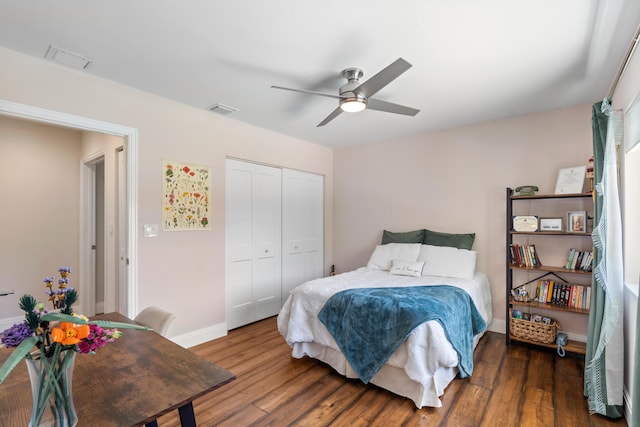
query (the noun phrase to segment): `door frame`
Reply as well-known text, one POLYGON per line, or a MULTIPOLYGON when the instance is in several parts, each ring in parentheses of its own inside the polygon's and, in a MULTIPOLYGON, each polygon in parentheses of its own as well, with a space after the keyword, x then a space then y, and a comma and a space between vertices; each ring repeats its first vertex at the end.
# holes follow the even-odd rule
MULTIPOLYGON (((0 115, 47 124, 80 130, 98 132, 118 136, 124 138, 124 147, 126 155, 127 180, 126 184, 127 196, 127 246, 128 258, 127 281, 128 285, 126 315, 130 318, 134 318, 138 310, 137 252, 138 240, 135 231, 138 227, 137 209, 138 203, 137 181, 138 177, 138 129, 70 114, 55 111, 33 106, 13 102, 0 99, 0 115)), ((87 284, 80 283, 80 294, 89 293, 87 284)), ((82 245, 82 240, 78 243, 82 245)))

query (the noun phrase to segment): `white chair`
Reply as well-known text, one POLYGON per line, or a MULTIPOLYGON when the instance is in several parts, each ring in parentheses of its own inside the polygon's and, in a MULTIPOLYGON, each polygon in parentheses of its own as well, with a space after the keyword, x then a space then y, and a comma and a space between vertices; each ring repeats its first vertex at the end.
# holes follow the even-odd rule
POLYGON ((153 307, 148 307, 142 310, 133 320, 152 329, 160 335, 165 336, 170 324, 175 319, 175 315, 160 308, 151 306, 153 307))

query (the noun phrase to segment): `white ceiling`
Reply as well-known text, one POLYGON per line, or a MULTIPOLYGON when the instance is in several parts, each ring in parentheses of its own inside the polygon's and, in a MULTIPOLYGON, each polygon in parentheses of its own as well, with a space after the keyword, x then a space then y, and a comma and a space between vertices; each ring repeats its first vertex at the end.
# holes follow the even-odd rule
POLYGON ((333 148, 389 139, 517 115, 600 101, 606 95, 640 21, 640 0, 348 0, 269 0, 238 1, 200 0, 115 0, 105 1, 67 0, 54 1, 26 0, 0 0, 0 46, 43 59, 50 44, 91 58, 95 63, 85 72, 203 109, 219 102, 240 109, 227 117, 333 148), (414 117, 367 110, 360 113, 343 114, 322 128, 315 126, 337 107, 337 99, 273 89, 276 85, 335 94, 345 81, 340 74, 342 69, 355 66, 364 70, 363 82, 401 56, 414 66, 376 94, 375 98, 422 110, 414 117))

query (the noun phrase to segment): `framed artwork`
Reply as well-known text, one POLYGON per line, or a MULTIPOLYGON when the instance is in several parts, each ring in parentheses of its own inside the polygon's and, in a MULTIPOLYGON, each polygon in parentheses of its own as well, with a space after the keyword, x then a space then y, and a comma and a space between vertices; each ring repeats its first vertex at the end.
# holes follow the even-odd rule
POLYGON ((587 167, 585 166, 577 166, 575 167, 560 169, 558 176, 555 190, 555 194, 575 194, 582 193, 587 167))
POLYGON ((210 204, 211 197, 210 168, 206 166, 166 160, 163 163, 163 202, 162 206, 163 212, 163 231, 204 230, 210 230, 210 204))
POLYGON ((539 222, 541 223, 539 227, 540 231, 549 231, 562 232, 562 218, 540 218, 539 222))
POLYGON ((567 232, 578 233, 586 233, 586 227, 587 215, 586 211, 571 211, 567 213, 567 232))

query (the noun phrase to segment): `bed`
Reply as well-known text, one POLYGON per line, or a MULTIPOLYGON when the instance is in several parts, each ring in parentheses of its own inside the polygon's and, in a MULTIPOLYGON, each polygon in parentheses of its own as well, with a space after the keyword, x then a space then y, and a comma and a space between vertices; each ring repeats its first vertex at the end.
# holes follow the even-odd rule
MULTIPOLYGON (((360 378, 343 353, 340 347, 319 316, 325 305, 333 296, 351 289, 363 289, 431 287, 441 288, 450 286, 466 292, 484 322, 484 328, 472 337, 471 354, 492 319, 492 310, 490 285, 486 275, 475 270, 476 252, 469 250, 420 244, 390 243, 376 247, 366 266, 350 272, 306 282, 293 290, 285 302, 278 316, 278 330, 292 348, 292 357, 299 358, 308 356, 326 363, 339 373, 349 378, 360 378)), ((370 379, 366 381, 412 400, 418 408, 425 406, 438 407, 442 406, 440 398, 445 388, 459 373, 459 361, 463 359, 449 341, 444 327, 439 320, 429 320, 412 329, 407 337, 370 379)), ((322 313, 326 323, 326 313, 322 313)))

